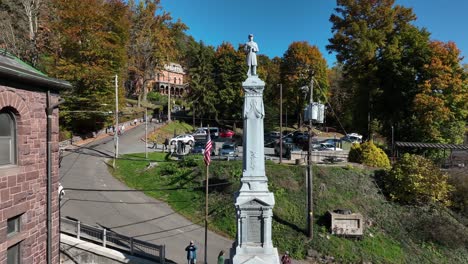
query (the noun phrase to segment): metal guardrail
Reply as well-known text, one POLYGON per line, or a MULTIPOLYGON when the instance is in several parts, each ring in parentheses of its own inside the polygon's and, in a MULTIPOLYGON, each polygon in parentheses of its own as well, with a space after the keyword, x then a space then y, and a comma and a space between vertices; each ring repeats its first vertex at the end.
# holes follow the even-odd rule
POLYGON ((80 221, 62 217, 60 228, 62 233, 74 236, 78 239, 85 240, 105 247, 127 252, 131 255, 145 258, 157 261, 158 263, 165 264, 165 245, 157 245, 130 237, 122 235, 104 228, 100 228, 81 223, 80 221))

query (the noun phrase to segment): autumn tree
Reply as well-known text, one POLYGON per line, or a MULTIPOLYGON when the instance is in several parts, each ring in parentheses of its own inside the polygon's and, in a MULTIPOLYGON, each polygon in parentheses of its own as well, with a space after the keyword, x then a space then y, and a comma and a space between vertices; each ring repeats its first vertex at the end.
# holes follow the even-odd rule
POLYGON ((434 142, 443 143, 462 144, 465 134, 466 121, 468 117, 468 80, 463 68, 460 63, 462 59, 460 51, 453 42, 444 43, 439 41, 431 41, 430 46, 431 54, 427 64, 424 65, 424 71, 422 75, 423 80, 418 86, 418 93, 415 95, 412 108, 414 112, 414 133, 424 142, 434 142))
POLYGON ((445 142, 460 142, 461 129, 466 121, 466 104, 462 103, 467 93, 463 88, 466 82, 460 62, 460 55, 454 44, 430 41, 430 33, 425 29, 420 29, 411 24, 416 18, 411 9, 394 4, 394 0, 338 0, 338 6, 331 18, 334 35, 327 48, 336 52, 338 61, 343 64, 345 87, 353 97, 348 104, 353 110, 353 122, 359 131, 373 133, 374 129, 390 138, 391 127, 395 126, 398 140, 406 141, 445 142))
MULTIPOLYGON (((258 55, 258 62, 260 66, 257 70, 259 77, 266 82, 263 96, 264 106, 266 114, 264 121, 265 129, 276 130, 279 125, 280 113, 280 89, 279 85, 281 82, 280 68, 281 62, 281 58, 275 57, 272 59, 264 55, 258 55)), ((286 111, 284 107, 283 112, 283 116, 286 111)))
POLYGON ((283 56, 280 68, 281 70, 281 78, 283 86, 283 96, 286 102, 286 106, 290 109, 294 109, 296 116, 301 116, 305 103, 308 102, 309 94, 305 95, 300 92, 299 88, 306 85, 310 86, 310 83, 313 77, 314 83, 314 92, 313 96, 314 101, 319 101, 323 103, 328 94, 327 64, 317 46, 312 46, 306 42, 293 42, 283 56), (307 96, 307 101, 304 97, 307 96))
POLYGON ((176 48, 175 36, 186 29, 186 26, 180 21, 173 23, 170 14, 162 10, 159 0, 147 0, 140 1, 136 5, 132 1, 128 2, 132 12, 130 35, 131 40, 128 51, 129 66, 128 70, 129 80, 131 81, 127 87, 130 91, 130 94, 138 95, 138 100, 146 101, 146 97, 149 87, 150 82, 154 80, 158 70, 162 69, 164 65, 171 60, 177 58, 178 51, 176 48))
POLYGON ((128 8, 122 0, 77 0, 67 1, 53 0, 48 26, 52 32, 47 46, 55 48, 44 55, 44 67, 48 74, 54 77, 70 81, 74 88, 63 95, 66 101, 61 118, 69 125, 73 125, 75 131, 80 130, 86 131, 96 129, 103 126, 111 117, 103 116, 102 112, 109 111, 114 103, 114 75, 121 73, 125 70, 127 54, 126 49, 128 39, 129 23, 128 8))

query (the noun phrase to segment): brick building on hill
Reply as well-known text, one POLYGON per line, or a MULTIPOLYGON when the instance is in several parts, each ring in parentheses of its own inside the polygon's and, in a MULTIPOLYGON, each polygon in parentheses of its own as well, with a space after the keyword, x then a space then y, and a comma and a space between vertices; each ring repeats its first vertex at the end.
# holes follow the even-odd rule
POLYGON ((155 80, 153 84, 153 90, 162 94, 167 95, 171 92, 171 96, 175 98, 179 98, 183 95, 188 92, 187 84, 186 84, 184 79, 186 74, 181 65, 174 63, 170 63, 164 66, 164 70, 162 70, 156 74, 155 80))
POLYGON ((59 158, 58 145, 58 110, 52 110, 58 106, 58 90, 71 88, 70 83, 50 78, 4 51, 0 50, 0 264, 7 263, 59 263, 59 231, 58 162, 59 158))

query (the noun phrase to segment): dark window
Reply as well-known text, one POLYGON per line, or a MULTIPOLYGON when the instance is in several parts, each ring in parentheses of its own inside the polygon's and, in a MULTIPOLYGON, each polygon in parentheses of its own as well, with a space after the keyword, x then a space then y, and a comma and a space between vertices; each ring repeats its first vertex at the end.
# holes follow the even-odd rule
POLYGON ((7 264, 17 264, 21 263, 20 260, 20 243, 19 243, 15 245, 7 249, 7 264))
POLYGON ((176 77, 174 77, 174 84, 176 84, 176 77))
POLYGON ((16 234, 20 232, 20 217, 22 216, 15 216, 17 217, 13 217, 7 220, 7 236, 11 236, 16 234))
POLYGON ((16 164, 16 126, 14 116, 10 112, 1 110, 0 113, 0 165, 12 164, 16 164))

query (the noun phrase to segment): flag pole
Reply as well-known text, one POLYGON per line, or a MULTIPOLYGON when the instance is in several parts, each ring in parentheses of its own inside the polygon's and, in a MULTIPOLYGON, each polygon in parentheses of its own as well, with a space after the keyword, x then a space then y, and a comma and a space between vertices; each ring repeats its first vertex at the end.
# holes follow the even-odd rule
POLYGON ((205 197, 205 238, 204 236, 205 242, 204 240, 205 245, 204 250, 204 264, 207 264, 208 234, 208 202, 209 180, 209 168, 211 157, 211 147, 212 149, 211 143, 212 145, 210 134, 210 129, 208 125, 208 139, 205 148, 204 158, 206 166, 206 170, 205 197))
POLYGON ((204 263, 207 264, 207 256, 208 240, 207 242, 208 234, 208 193, 209 175, 209 165, 207 165, 206 168, 206 188, 205 193, 206 191, 205 198, 205 242, 204 263))

